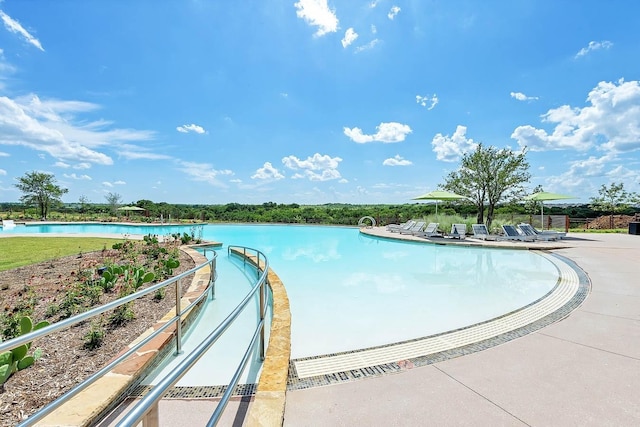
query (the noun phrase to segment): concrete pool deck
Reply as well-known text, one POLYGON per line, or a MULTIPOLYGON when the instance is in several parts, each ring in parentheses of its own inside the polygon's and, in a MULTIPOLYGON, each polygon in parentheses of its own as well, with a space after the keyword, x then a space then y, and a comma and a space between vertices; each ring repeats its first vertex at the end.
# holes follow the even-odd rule
MULTIPOLYGON (((407 369, 397 373, 321 387, 289 391, 287 397, 284 426, 427 425, 504 425, 512 426, 640 425, 640 296, 640 282, 636 273, 640 259, 640 237, 623 234, 570 233, 569 238, 556 242, 527 243, 489 242, 482 244, 550 250, 573 261, 587 273, 592 285, 591 292, 582 305, 566 318, 528 335, 489 349, 425 366, 407 369)), ((398 237, 379 228, 370 230, 381 237, 398 237)), ((481 244, 468 238, 459 244, 481 244)))

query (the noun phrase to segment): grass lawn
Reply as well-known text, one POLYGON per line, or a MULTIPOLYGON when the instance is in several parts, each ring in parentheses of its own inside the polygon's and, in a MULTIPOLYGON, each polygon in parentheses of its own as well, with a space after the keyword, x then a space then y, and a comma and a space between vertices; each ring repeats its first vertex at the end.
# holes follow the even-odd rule
POLYGON ((7 237, 5 238, 0 238, 0 271, 3 271, 48 260, 85 252, 100 250, 104 248, 110 248, 115 243, 124 239, 95 238, 91 237, 84 238, 82 237, 7 237))

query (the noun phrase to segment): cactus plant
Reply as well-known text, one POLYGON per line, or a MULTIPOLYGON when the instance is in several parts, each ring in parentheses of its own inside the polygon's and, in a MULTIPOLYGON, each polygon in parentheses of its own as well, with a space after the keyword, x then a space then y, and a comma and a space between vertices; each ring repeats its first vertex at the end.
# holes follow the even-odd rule
POLYGON ((99 284, 105 292, 109 292, 114 288, 119 276, 124 273, 124 269, 120 266, 114 264, 107 267, 102 273, 100 279, 99 284))
MULTIPOLYGON (((0 354, 0 385, 5 383, 12 374, 19 370, 27 368, 34 364, 36 360, 40 357, 42 353, 41 349, 36 349, 32 355, 27 355, 32 343, 30 342, 7 351, 0 354)), ((39 322, 34 326, 30 316, 23 316, 20 320, 20 336, 49 325, 49 322, 45 321, 39 322)))
POLYGON ((130 267, 124 271, 124 279, 126 283, 130 283, 134 291, 138 290, 143 284, 153 281, 155 277, 154 273, 150 272, 145 272, 145 269, 142 267, 130 267))

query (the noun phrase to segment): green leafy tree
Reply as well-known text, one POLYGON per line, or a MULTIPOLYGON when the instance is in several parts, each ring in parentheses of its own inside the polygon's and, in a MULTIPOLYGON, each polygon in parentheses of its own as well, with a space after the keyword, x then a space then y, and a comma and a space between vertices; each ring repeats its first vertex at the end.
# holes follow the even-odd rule
MULTIPOLYGON (((542 202, 540 201, 528 199, 525 203, 524 205, 524 209, 526 213, 533 215, 540 212, 542 202)), ((539 185, 534 188, 534 189, 531 194, 539 193, 544 191, 543 186, 539 185)))
POLYGON ((459 169, 450 173, 445 179, 445 183, 441 187, 446 190, 466 196, 474 203, 477 209, 477 223, 485 223, 490 229, 496 207, 499 203, 513 201, 523 196, 525 192, 523 185, 530 180, 529 165, 526 159, 526 149, 519 153, 514 152, 509 149, 498 149, 492 146, 486 147, 480 143, 476 149, 463 155, 459 169), (485 222, 485 205, 487 213, 485 222))
POLYGON ((116 193, 108 192, 105 197, 109 206, 111 211, 114 215, 117 214, 117 209, 120 205, 122 201, 122 198, 120 194, 116 193))
POLYGON ((61 199, 62 195, 67 193, 68 189, 57 186, 54 175, 36 171, 32 171, 17 179, 19 182, 15 186, 24 194, 20 199, 25 205, 32 206, 37 206, 39 211, 39 215, 42 219, 46 219, 48 215, 49 209, 53 204, 62 202, 61 199))
POLYGON ((84 195, 81 195, 79 198, 80 209, 80 213, 84 215, 87 211, 90 203, 89 199, 84 195))
POLYGON ((613 182, 607 187, 604 183, 599 190, 599 196, 591 198, 591 207, 595 210, 610 214, 610 228, 613 229, 614 227, 613 215, 624 211, 637 201, 638 196, 636 193, 632 193, 625 191, 623 182, 617 183, 613 182))

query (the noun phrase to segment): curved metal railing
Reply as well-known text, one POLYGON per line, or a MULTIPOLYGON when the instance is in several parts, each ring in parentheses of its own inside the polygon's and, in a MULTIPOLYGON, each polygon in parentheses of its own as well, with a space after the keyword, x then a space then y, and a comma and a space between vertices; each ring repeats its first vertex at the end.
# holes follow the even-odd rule
POLYGON ((246 308, 257 292, 259 292, 260 300, 260 318, 248 347, 241 361, 210 419, 206 426, 216 426, 249 360, 256 343, 260 342, 260 357, 264 361, 264 328, 267 303, 268 260, 261 251, 251 248, 236 246, 228 246, 228 254, 242 255, 245 263, 249 262, 255 266, 258 277, 251 290, 235 309, 228 315, 212 333, 208 336, 181 362, 148 393, 144 396, 136 406, 121 419, 117 426, 134 426, 144 419, 145 426, 157 425, 159 419, 158 414, 158 403, 164 394, 180 380, 187 372, 221 336, 236 319, 241 312, 246 308))
POLYGON ((367 228, 372 228, 376 226, 376 221, 373 217, 369 216, 364 216, 358 220, 358 226, 362 227, 363 226, 367 226, 367 228), (371 225, 367 225, 366 220, 370 221, 371 225))
POLYGON ((211 267, 209 279, 212 293, 215 283, 217 254, 215 250, 212 259, 178 275, 162 282, 111 302, 21 336, 0 343, 0 353, 14 348, 37 339, 68 328, 92 318, 175 283, 176 303, 176 314, 161 327, 152 334, 143 339, 130 349, 57 399, 40 409, 17 426, 21 427, 33 425, 85 389, 139 349, 175 323, 176 327, 176 350, 180 353, 182 342, 182 324, 180 320, 183 314, 190 310, 207 296, 209 292, 205 292, 185 308, 181 310, 181 283, 182 279, 207 266, 211 267))

